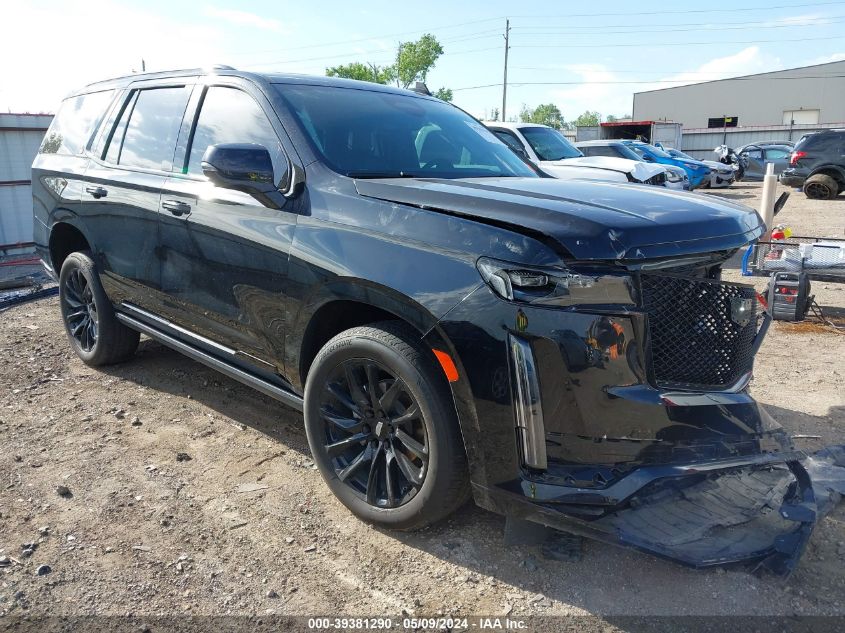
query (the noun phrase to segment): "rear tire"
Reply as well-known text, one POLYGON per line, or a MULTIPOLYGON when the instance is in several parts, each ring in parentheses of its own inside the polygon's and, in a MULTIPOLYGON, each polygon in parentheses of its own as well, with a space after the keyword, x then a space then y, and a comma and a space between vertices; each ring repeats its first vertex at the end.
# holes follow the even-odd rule
POLYGON ((404 323, 387 321, 342 332, 329 341, 319 352, 308 373, 304 399, 306 432, 313 457, 325 481, 334 494, 350 511, 363 520, 391 529, 402 530, 418 529, 448 516, 470 497, 466 457, 453 400, 446 380, 432 353, 419 342, 419 335, 404 323))
POLYGON ((139 343, 140 334, 117 320, 113 307, 101 285, 94 261, 86 250, 69 254, 62 265, 59 280, 59 292, 61 313, 66 332, 72 348, 85 363, 92 366, 106 365, 122 361, 133 355, 139 343))
POLYGON ((839 186, 836 180, 832 177, 826 174, 816 174, 806 179, 803 185, 803 190, 807 198, 829 200, 833 199, 839 194, 839 186))

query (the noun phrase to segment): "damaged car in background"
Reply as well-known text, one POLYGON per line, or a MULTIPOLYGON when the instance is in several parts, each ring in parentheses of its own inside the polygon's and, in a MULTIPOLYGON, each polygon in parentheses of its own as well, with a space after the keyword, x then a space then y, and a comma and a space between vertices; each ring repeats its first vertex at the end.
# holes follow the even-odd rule
POLYGON ((656 185, 679 190, 690 190, 689 180, 684 170, 664 165, 650 164, 643 161, 616 157, 597 157, 587 156, 566 139, 559 131, 545 125, 528 123, 485 122, 485 126, 525 161, 552 177, 562 179, 583 179, 656 185))
POLYGON ((748 391, 753 361, 770 321, 752 286, 721 281, 721 265, 767 231, 755 211, 728 201, 624 183, 541 178, 480 123, 448 102, 388 86, 324 77, 251 73, 223 68, 136 75, 95 84, 71 94, 61 106, 32 167, 35 244, 46 268, 59 278, 61 312, 70 347, 92 367, 131 359, 141 333, 303 412, 310 450, 327 486, 356 517, 386 528, 412 530, 445 518, 471 497, 482 507, 506 515, 511 525, 541 525, 644 551, 697 567, 744 562, 785 574, 794 568, 817 522, 843 491, 844 453, 838 446, 805 456, 748 391))

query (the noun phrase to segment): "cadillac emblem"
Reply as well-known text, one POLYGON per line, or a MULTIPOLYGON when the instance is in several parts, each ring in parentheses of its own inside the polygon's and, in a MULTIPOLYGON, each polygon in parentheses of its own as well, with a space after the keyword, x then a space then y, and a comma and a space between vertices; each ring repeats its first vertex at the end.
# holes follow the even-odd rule
POLYGON ((731 308, 730 317, 733 322, 741 327, 747 326, 751 321, 753 314, 753 299, 738 297, 733 297, 730 304, 731 308))

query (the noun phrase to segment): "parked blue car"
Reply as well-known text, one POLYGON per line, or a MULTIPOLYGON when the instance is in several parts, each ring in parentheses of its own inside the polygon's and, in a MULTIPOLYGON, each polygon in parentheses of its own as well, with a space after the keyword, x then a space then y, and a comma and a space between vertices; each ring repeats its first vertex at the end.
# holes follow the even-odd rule
POLYGON ((643 161, 677 166, 683 168, 689 176, 691 188, 695 189, 710 184, 711 170, 707 165, 700 161, 690 159, 673 157, 665 151, 654 146, 640 141, 623 140, 618 142, 623 143, 641 157, 643 161))

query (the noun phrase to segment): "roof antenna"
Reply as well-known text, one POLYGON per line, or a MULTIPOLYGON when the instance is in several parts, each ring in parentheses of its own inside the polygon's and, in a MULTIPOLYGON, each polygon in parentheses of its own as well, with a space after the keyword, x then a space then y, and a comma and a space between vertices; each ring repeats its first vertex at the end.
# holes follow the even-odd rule
POLYGON ((432 96, 432 94, 425 83, 417 80, 412 91, 423 95, 432 96))
POLYGON ((142 61, 141 66, 142 72, 145 72, 145 61, 142 57, 141 63, 142 61))

